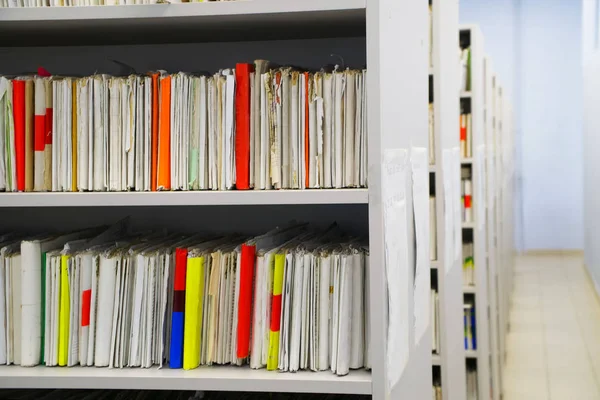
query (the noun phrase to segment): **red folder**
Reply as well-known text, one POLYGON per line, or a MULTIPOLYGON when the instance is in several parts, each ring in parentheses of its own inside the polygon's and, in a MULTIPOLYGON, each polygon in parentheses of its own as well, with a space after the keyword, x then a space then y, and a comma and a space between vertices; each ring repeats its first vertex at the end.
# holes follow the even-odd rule
POLYGON ((236 64, 235 72, 236 82, 235 101, 236 121, 235 154, 236 176, 236 188, 243 190, 249 189, 250 137, 250 74, 254 69, 253 64, 236 64))
POLYGON ((25 191, 25 171, 26 167, 25 162, 25 132, 26 128, 25 103, 25 81, 16 79, 12 81, 13 85, 13 113, 14 121, 15 143, 15 155, 17 184, 17 191, 25 191))
POLYGON ((256 249, 255 245, 251 245, 243 244, 241 248, 240 279, 240 285, 238 311, 237 353, 237 358, 245 358, 249 356, 249 351, 251 332, 252 306, 253 302, 253 288, 256 254, 256 249))

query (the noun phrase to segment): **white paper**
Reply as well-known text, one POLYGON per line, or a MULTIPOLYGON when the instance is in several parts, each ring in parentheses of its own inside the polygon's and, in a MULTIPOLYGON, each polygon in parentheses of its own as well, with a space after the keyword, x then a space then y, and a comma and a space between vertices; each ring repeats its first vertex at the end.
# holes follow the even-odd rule
POLYGON ((444 261, 446 274, 450 271, 454 264, 454 260, 452 256, 452 250, 454 243, 454 238, 456 231, 454 223, 453 205, 453 200, 452 179, 453 175, 458 175, 458 171, 453 168, 453 164, 451 160, 451 149, 444 149, 442 153, 443 183, 444 216, 444 230, 445 234, 444 251, 444 261))
POLYGON ((415 335, 415 343, 419 344, 429 325, 430 321, 430 307, 429 302, 430 296, 429 231, 430 227, 429 218, 429 170, 427 149, 423 147, 412 147, 411 152, 412 190, 415 227, 416 255, 415 284, 414 291, 414 313, 415 335))
POLYGON ((459 147, 454 147, 452 150, 452 159, 453 171, 458 171, 451 175, 453 187, 453 196, 452 201, 454 213, 453 216, 455 221, 457 222, 455 226, 454 247, 454 256, 453 260, 459 260, 462 248, 462 226, 460 222, 461 220, 461 178, 460 174, 461 164, 459 147))
POLYGON ((401 290, 403 284, 409 281, 409 264, 407 236, 408 225, 406 205, 406 181, 408 152, 404 149, 386 149, 383 154, 382 177, 382 205, 384 213, 384 237, 386 276, 388 288, 392 288, 388 293, 389 306, 386 367, 387 367, 388 384, 390 392, 400 379, 407 364, 409 353, 409 307, 405 290, 401 290))

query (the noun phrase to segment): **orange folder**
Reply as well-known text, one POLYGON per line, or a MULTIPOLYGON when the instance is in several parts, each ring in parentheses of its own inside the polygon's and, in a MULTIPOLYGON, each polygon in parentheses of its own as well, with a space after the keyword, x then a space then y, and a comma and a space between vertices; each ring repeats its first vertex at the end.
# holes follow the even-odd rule
POLYGON ((170 173, 170 117, 171 95, 171 76, 165 76, 160 78, 160 101, 159 124, 158 150, 157 181, 157 190, 171 190, 170 173))

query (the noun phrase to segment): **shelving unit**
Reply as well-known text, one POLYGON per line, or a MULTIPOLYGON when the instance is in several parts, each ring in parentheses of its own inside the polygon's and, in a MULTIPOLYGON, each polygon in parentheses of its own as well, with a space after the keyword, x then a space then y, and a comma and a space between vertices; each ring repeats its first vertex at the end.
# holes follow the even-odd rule
POLYGON ((435 163, 430 169, 433 176, 430 180, 431 187, 430 192, 436 197, 437 251, 437 259, 431 262, 432 274, 432 283, 437 285, 439 299, 440 319, 440 352, 432 356, 434 375, 440 379, 443 400, 463 400, 466 396, 466 376, 464 366, 464 345, 462 324, 455 323, 462 320, 462 272, 460 257, 455 257, 454 244, 454 232, 460 229, 460 221, 449 221, 445 218, 446 212, 445 197, 452 195, 446 190, 444 181, 455 174, 443 161, 454 148, 458 148, 458 138, 455 131, 458 125, 459 89, 458 80, 450 78, 458 75, 458 66, 456 62, 456 50, 458 46, 458 2, 440 0, 432 0, 433 18, 433 77, 430 81, 430 100, 433 104, 434 146, 435 163), (447 242, 452 251, 446 254, 447 242))
POLYGON ((470 96, 465 97, 461 96, 461 109, 470 110, 472 121, 471 131, 472 137, 471 150, 473 156, 461 163, 461 168, 467 168, 472 182, 472 222, 462 223, 462 243, 473 243, 473 254, 475 277, 475 285, 464 288, 464 297, 472 299, 475 309, 477 347, 475 351, 471 350, 464 350, 468 362, 475 362, 477 374, 478 399, 488 399, 492 390, 490 371, 490 339, 488 309, 488 286, 486 244, 486 225, 485 210, 486 204, 484 183, 486 174, 485 167, 485 151, 484 98, 485 94, 483 40, 481 32, 477 25, 461 25, 459 35, 461 48, 471 47, 470 96))
POLYGON ((499 344, 501 335, 499 327, 499 311, 498 270, 498 250, 496 245, 497 237, 497 218, 496 211, 498 206, 496 196, 496 159, 497 155, 495 143, 496 129, 495 91, 496 79, 490 58, 486 57, 484 61, 485 101, 485 133, 486 155, 486 208, 487 230, 487 241, 486 246, 488 255, 487 260, 489 300, 491 372, 493 387, 499 389, 493 391, 493 400, 499 400, 501 395, 500 391, 502 387, 501 381, 502 367, 499 344))
MULTIPOLYGON (((396 385, 389 390, 387 359, 388 308, 385 255, 385 203, 383 186, 384 156, 389 149, 410 150, 411 146, 427 148, 427 57, 425 45, 428 6, 423 2, 401 2, 385 0, 255 0, 228 2, 124 6, 4 9, 0 13, 0 52, 4 61, 0 73, 11 74, 34 70, 40 64, 56 75, 79 75, 97 73, 115 73, 111 58, 132 65, 139 72, 158 69, 173 71, 213 70, 258 58, 315 69, 338 61, 347 66, 368 66, 368 107, 369 189, 285 191, 132 193, 56 193, 0 194, 0 216, 5 230, 20 228, 40 231, 51 227, 63 230, 113 221, 133 213, 132 224, 153 225, 173 229, 255 232, 296 218, 320 224, 335 222, 352 227, 355 233, 370 237, 370 311, 372 371, 357 370, 342 378, 325 372, 280 373, 239 367, 208 367, 190 371, 162 369, 34 368, 0 367, 0 388, 76 388, 175 389, 366 394, 376 399, 424 399, 431 395, 431 330, 429 326, 418 339, 413 323, 399 324, 408 338, 408 359, 396 361, 403 370, 396 385), (397 126, 405 127, 399 135, 397 126)), ((415 270, 409 267, 409 280, 389 283, 400 292, 407 315, 415 315, 415 270)), ((413 224, 394 228, 406 231, 408 260, 415 265, 413 224)), ((436 75, 451 66, 456 45, 449 47, 434 69, 436 75)), ((412 180, 406 179, 406 220, 413 221, 412 180)), ((448 352, 440 362, 452 374, 461 374, 451 361, 452 345, 443 343, 448 352)), ((459 283, 460 271, 440 265, 442 271, 459 283)), ((448 10, 456 14, 456 6, 440 1, 440 16, 448 10)), ((439 37, 457 26, 440 26, 439 37)), ((440 111, 458 106, 440 104, 440 111)), ((454 383, 454 375, 444 378, 454 383)), ((455 323, 457 337, 461 329, 455 323)))

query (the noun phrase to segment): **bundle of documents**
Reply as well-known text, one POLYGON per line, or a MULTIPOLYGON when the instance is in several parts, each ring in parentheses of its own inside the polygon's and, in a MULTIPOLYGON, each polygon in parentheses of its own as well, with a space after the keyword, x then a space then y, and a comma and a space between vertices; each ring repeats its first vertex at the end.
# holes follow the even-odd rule
POLYGON ((476 366, 472 365, 468 365, 467 368, 467 400, 478 400, 478 392, 477 375, 477 371, 476 366))
POLYGON ((468 243, 462 243, 463 265, 463 284, 466 286, 475 286, 474 256, 474 246, 472 241, 468 243))
POLYGON ((429 200, 429 210, 430 230, 429 228, 430 236, 430 260, 433 261, 437 260, 437 228, 436 205, 436 197, 430 195, 429 200))
POLYGON ((24 239, 17 237, 0 237, 0 321, 0 363, 27 366, 42 364, 47 366, 150 367, 154 365, 191 369, 201 365, 224 364, 240 365, 249 363, 251 367, 293 372, 302 369, 317 371, 330 370, 338 376, 369 365, 366 284, 368 252, 361 242, 343 235, 335 225, 324 231, 312 229, 305 224, 293 223, 252 239, 235 235, 218 237, 153 234, 125 235, 122 223, 110 228, 92 229, 61 236, 41 236, 24 239))
POLYGON ((432 353, 440 354, 441 350, 440 325, 439 300, 437 289, 431 289, 431 299, 430 303, 431 311, 430 313, 432 330, 432 353))
MULTIPOLYGON (((158 0, 0 0, 0 8, 5 7, 15 8, 22 7, 52 7, 75 6, 105 6, 128 5, 140 5, 165 3, 158 0)), ((169 0, 168 3, 191 3, 221 1, 236 1, 234 0, 169 0)))
POLYGON ((429 116, 429 120, 428 118, 429 124, 429 164, 434 166, 435 162, 435 142, 434 119, 434 107, 433 103, 429 103, 429 109, 428 107, 429 116))
POLYGON ((291 189, 366 187, 367 180, 366 70, 333 69, 310 73, 287 67, 270 69, 268 61, 258 60, 253 64, 237 64, 235 69, 224 69, 209 77, 184 73, 169 74, 163 71, 123 77, 100 75, 80 78, 52 77, 45 74, 12 78, 0 77, 0 191, 111 191, 291 189))
POLYGON ((464 338, 465 350, 477 350, 476 331, 476 324, 475 309, 475 305, 473 300, 467 300, 463 306, 464 316, 464 325, 465 333, 464 338))
POLYGON ((437 382, 433 385, 432 390, 432 400, 442 400, 442 391, 441 384, 438 382, 437 382))
POLYGON ((472 186, 472 182, 470 178, 461 180, 462 198, 462 218, 463 222, 467 222, 468 223, 473 222, 473 209, 472 186))
POLYGON ((463 49, 459 49, 460 65, 461 65, 460 74, 461 83, 460 86, 461 91, 471 91, 471 51, 470 47, 468 47, 463 49))
POLYGON ((461 158, 472 158, 472 122, 471 113, 461 113, 460 118, 460 140, 461 158))

